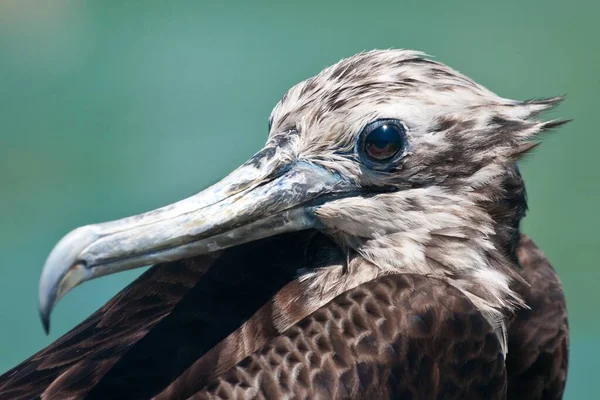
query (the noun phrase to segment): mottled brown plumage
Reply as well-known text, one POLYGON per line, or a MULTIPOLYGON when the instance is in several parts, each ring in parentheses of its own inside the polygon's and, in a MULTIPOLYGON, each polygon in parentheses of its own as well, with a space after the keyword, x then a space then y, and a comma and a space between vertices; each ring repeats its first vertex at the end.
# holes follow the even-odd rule
POLYGON ((154 267, 76 329, 0 378, 0 398, 80 399, 280 398, 559 399, 565 386, 568 351, 565 299, 557 277, 541 252, 519 230, 526 208, 525 188, 514 162, 536 145, 540 133, 559 126, 562 121, 539 121, 536 116, 562 99, 515 101, 501 98, 451 68, 411 51, 389 50, 362 53, 340 62, 290 89, 271 113, 269 139, 265 147, 231 175, 209 189, 173 205, 122 220, 78 228, 64 237, 49 255, 40 280, 40 312, 47 328, 52 307, 68 290, 86 280, 156 261, 168 261, 154 267), (384 123, 387 130, 371 144, 379 149, 395 149, 392 158, 369 159, 364 150, 367 135, 384 123))
MULTIPOLYGON (((203 256, 188 261, 153 267, 103 307, 63 337, 2 376, 0 380, 0 399, 37 399, 65 370, 82 373, 84 381, 80 384, 75 381, 62 382, 62 388, 54 398, 82 398, 93 390, 115 364, 129 351, 141 358, 143 350, 135 347, 148 332, 170 313, 179 313, 179 329, 194 324, 194 316, 175 307, 195 285, 199 285, 203 274, 215 257, 203 256), (90 377, 90 373, 100 364, 108 365, 90 377), (136 312, 137 304, 145 304, 146 312, 136 312), (123 319, 131 322, 123 325, 123 319)), ((508 326, 509 350, 507 355, 508 399, 560 399, 564 388, 568 355, 568 336, 564 297, 557 277, 547 260, 530 239, 522 236, 517 252, 523 275, 532 286, 523 285, 519 290, 525 299, 538 299, 530 302, 531 310, 522 310, 508 326)), ((227 377, 217 378, 244 358, 244 354, 252 359, 259 359, 277 343, 285 343, 285 351, 294 351, 285 337, 302 331, 307 322, 294 325, 286 334, 280 336, 273 323, 276 307, 271 299, 251 318, 253 329, 235 330, 228 339, 204 353, 200 352, 196 363, 177 359, 166 353, 159 361, 145 360, 152 366, 160 362, 180 371, 168 385, 159 381, 142 381, 132 378, 138 371, 126 369, 132 377, 124 375, 120 384, 104 385, 106 392, 99 391, 97 398, 147 398, 154 395, 159 399, 186 398, 197 392, 200 398, 217 389, 227 377), (246 347, 247 342, 257 346, 257 353, 246 347), (181 361, 185 366, 176 366, 181 361), (146 393, 140 387, 149 389, 146 393), (237 356, 224 356, 233 353, 237 356)), ((268 240, 245 245, 253 251, 242 247, 227 251, 240 255, 228 255, 228 262, 235 258, 248 262, 243 268, 255 273, 255 263, 264 262, 265 251, 276 247, 284 252, 278 259, 271 253, 266 254, 280 266, 289 262, 293 269, 300 265, 297 261, 300 253, 293 251, 298 242, 314 245, 308 238, 295 236, 268 240)), ((340 318, 339 303, 356 307, 356 299, 366 303, 375 293, 401 281, 407 283, 404 289, 396 292, 403 301, 415 294, 409 290, 416 278, 399 276, 393 283, 387 282, 378 289, 379 281, 357 288, 358 297, 347 291, 335 301, 336 306, 327 306, 308 318, 315 331, 324 329, 328 320, 321 317, 335 313, 340 318)), ((293 280, 281 290, 280 296, 288 296, 299 289, 299 280, 293 280)), ((428 289, 421 304, 432 303, 431 294, 445 285, 440 283, 428 289)), ((394 320, 407 319, 404 309, 398 308, 399 315, 389 315, 389 309, 378 310, 394 320)), ((327 248, 328 242, 321 236, 318 247, 327 248)), ((305 257, 304 262, 307 268, 317 260, 305 257)), ((346 375, 357 380, 359 368, 346 375)), ((463 337, 464 346, 472 346, 471 338, 463 337)), ((386 383, 380 385, 383 390, 397 390, 386 383)), ((370 374, 372 365, 364 365, 363 373, 370 374)), ((375 337, 390 337, 376 330, 375 337)), ((398 368, 407 359, 397 358, 398 368)), ((393 382, 400 381, 403 374, 393 377, 393 382)), ((234 368, 226 376, 234 375, 239 368, 234 368)), ((445 297, 452 296, 456 291, 450 290, 451 294, 441 293, 445 297)), ((160 339, 168 344, 169 334, 160 339)), ((432 312, 436 312, 436 304, 430 304, 432 312)), ((205 337, 191 339, 201 343, 205 337)), ((218 332, 222 326, 209 327, 218 332)), ((278 278, 285 282, 285 272, 278 278)), ((408 340, 400 336, 397 343, 408 340)), ((274 268, 274 276, 281 270, 274 268)), ((361 318, 369 320, 369 313, 361 318)), ((422 339, 411 346, 418 346, 422 339)), ((313 251, 316 247, 304 247, 313 251)), ((291 268, 286 275, 291 277, 291 268)))
POLYGON ((294 398, 309 399, 386 399, 390 398, 423 399, 504 399, 506 387, 506 371, 500 344, 491 326, 471 302, 456 289, 444 282, 417 275, 406 274, 385 276, 344 293, 273 340, 207 385, 193 399, 249 398, 264 399, 294 398))

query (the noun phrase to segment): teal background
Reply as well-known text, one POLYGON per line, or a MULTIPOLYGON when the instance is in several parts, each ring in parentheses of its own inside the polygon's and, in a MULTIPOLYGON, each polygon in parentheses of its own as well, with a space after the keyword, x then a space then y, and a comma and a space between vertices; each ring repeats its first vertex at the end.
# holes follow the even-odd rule
POLYGON ((531 210, 523 228, 542 247, 559 272, 567 295, 572 335, 571 362, 566 399, 600 399, 600 385, 596 376, 600 366, 600 270, 597 265, 600 187, 596 160, 600 139, 597 129, 600 86, 599 2, 570 1, 433 2, 419 1, 307 1, 285 4, 275 1, 149 1, 1 0, 0 5, 0 373, 46 345, 79 322, 136 277, 140 270, 89 282, 70 293, 53 314, 51 336, 44 335, 36 310, 37 282, 45 257, 60 237, 75 226, 114 219, 145 211, 193 194, 226 174, 254 153, 265 142, 268 112, 287 88, 339 59, 365 49, 397 47, 423 50, 504 96, 517 99, 568 94, 567 101, 549 116, 576 119, 548 137, 540 149, 521 164, 528 187, 531 210))

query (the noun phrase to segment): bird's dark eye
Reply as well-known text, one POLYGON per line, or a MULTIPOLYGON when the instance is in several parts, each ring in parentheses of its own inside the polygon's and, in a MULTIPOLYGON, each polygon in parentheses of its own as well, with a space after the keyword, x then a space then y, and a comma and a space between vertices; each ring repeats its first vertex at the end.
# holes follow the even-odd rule
POLYGON ((371 166, 379 166, 384 167, 397 160, 404 152, 406 145, 406 131, 403 125, 399 121, 393 120, 380 120, 367 125, 364 129, 359 140, 359 152, 364 161, 371 166))

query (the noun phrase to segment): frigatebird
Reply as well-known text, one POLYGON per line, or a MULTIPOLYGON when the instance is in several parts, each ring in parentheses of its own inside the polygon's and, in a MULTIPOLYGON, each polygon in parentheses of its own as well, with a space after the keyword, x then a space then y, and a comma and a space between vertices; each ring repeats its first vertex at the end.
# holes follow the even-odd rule
POLYGON ((559 279, 543 254, 519 229, 527 207, 524 184, 515 162, 538 144, 539 134, 564 124, 561 120, 542 121, 536 116, 560 102, 562 97, 522 101, 504 99, 451 68, 416 51, 382 50, 361 53, 343 60, 288 90, 269 118, 269 136, 265 147, 223 180, 196 195, 160 209, 116 221, 77 228, 62 239, 48 256, 39 284, 39 310, 46 330, 52 308, 68 291, 82 282, 128 269, 156 264, 76 328, 0 377, 0 399, 226 399, 561 399, 566 379, 568 338, 565 302, 559 279))

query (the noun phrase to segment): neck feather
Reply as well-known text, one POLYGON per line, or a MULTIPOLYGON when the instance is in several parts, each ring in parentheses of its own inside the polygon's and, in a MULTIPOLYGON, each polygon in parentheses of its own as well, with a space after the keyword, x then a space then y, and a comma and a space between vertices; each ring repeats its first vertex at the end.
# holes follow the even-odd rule
POLYGON ((470 190, 457 191, 434 186, 366 197, 343 199, 325 205, 318 210, 319 219, 327 226, 327 233, 343 247, 348 248, 352 258, 361 261, 348 264, 344 269, 314 272, 307 276, 315 288, 355 286, 382 274, 397 273, 417 273, 446 280, 465 294, 499 331, 503 331, 503 319, 516 308, 524 306, 522 299, 511 289, 513 282, 521 279, 518 273, 515 254, 519 233, 519 224, 526 208, 522 181, 515 167, 511 167, 508 172, 493 179, 486 184, 470 190), (365 264, 373 267, 366 270, 365 264))

